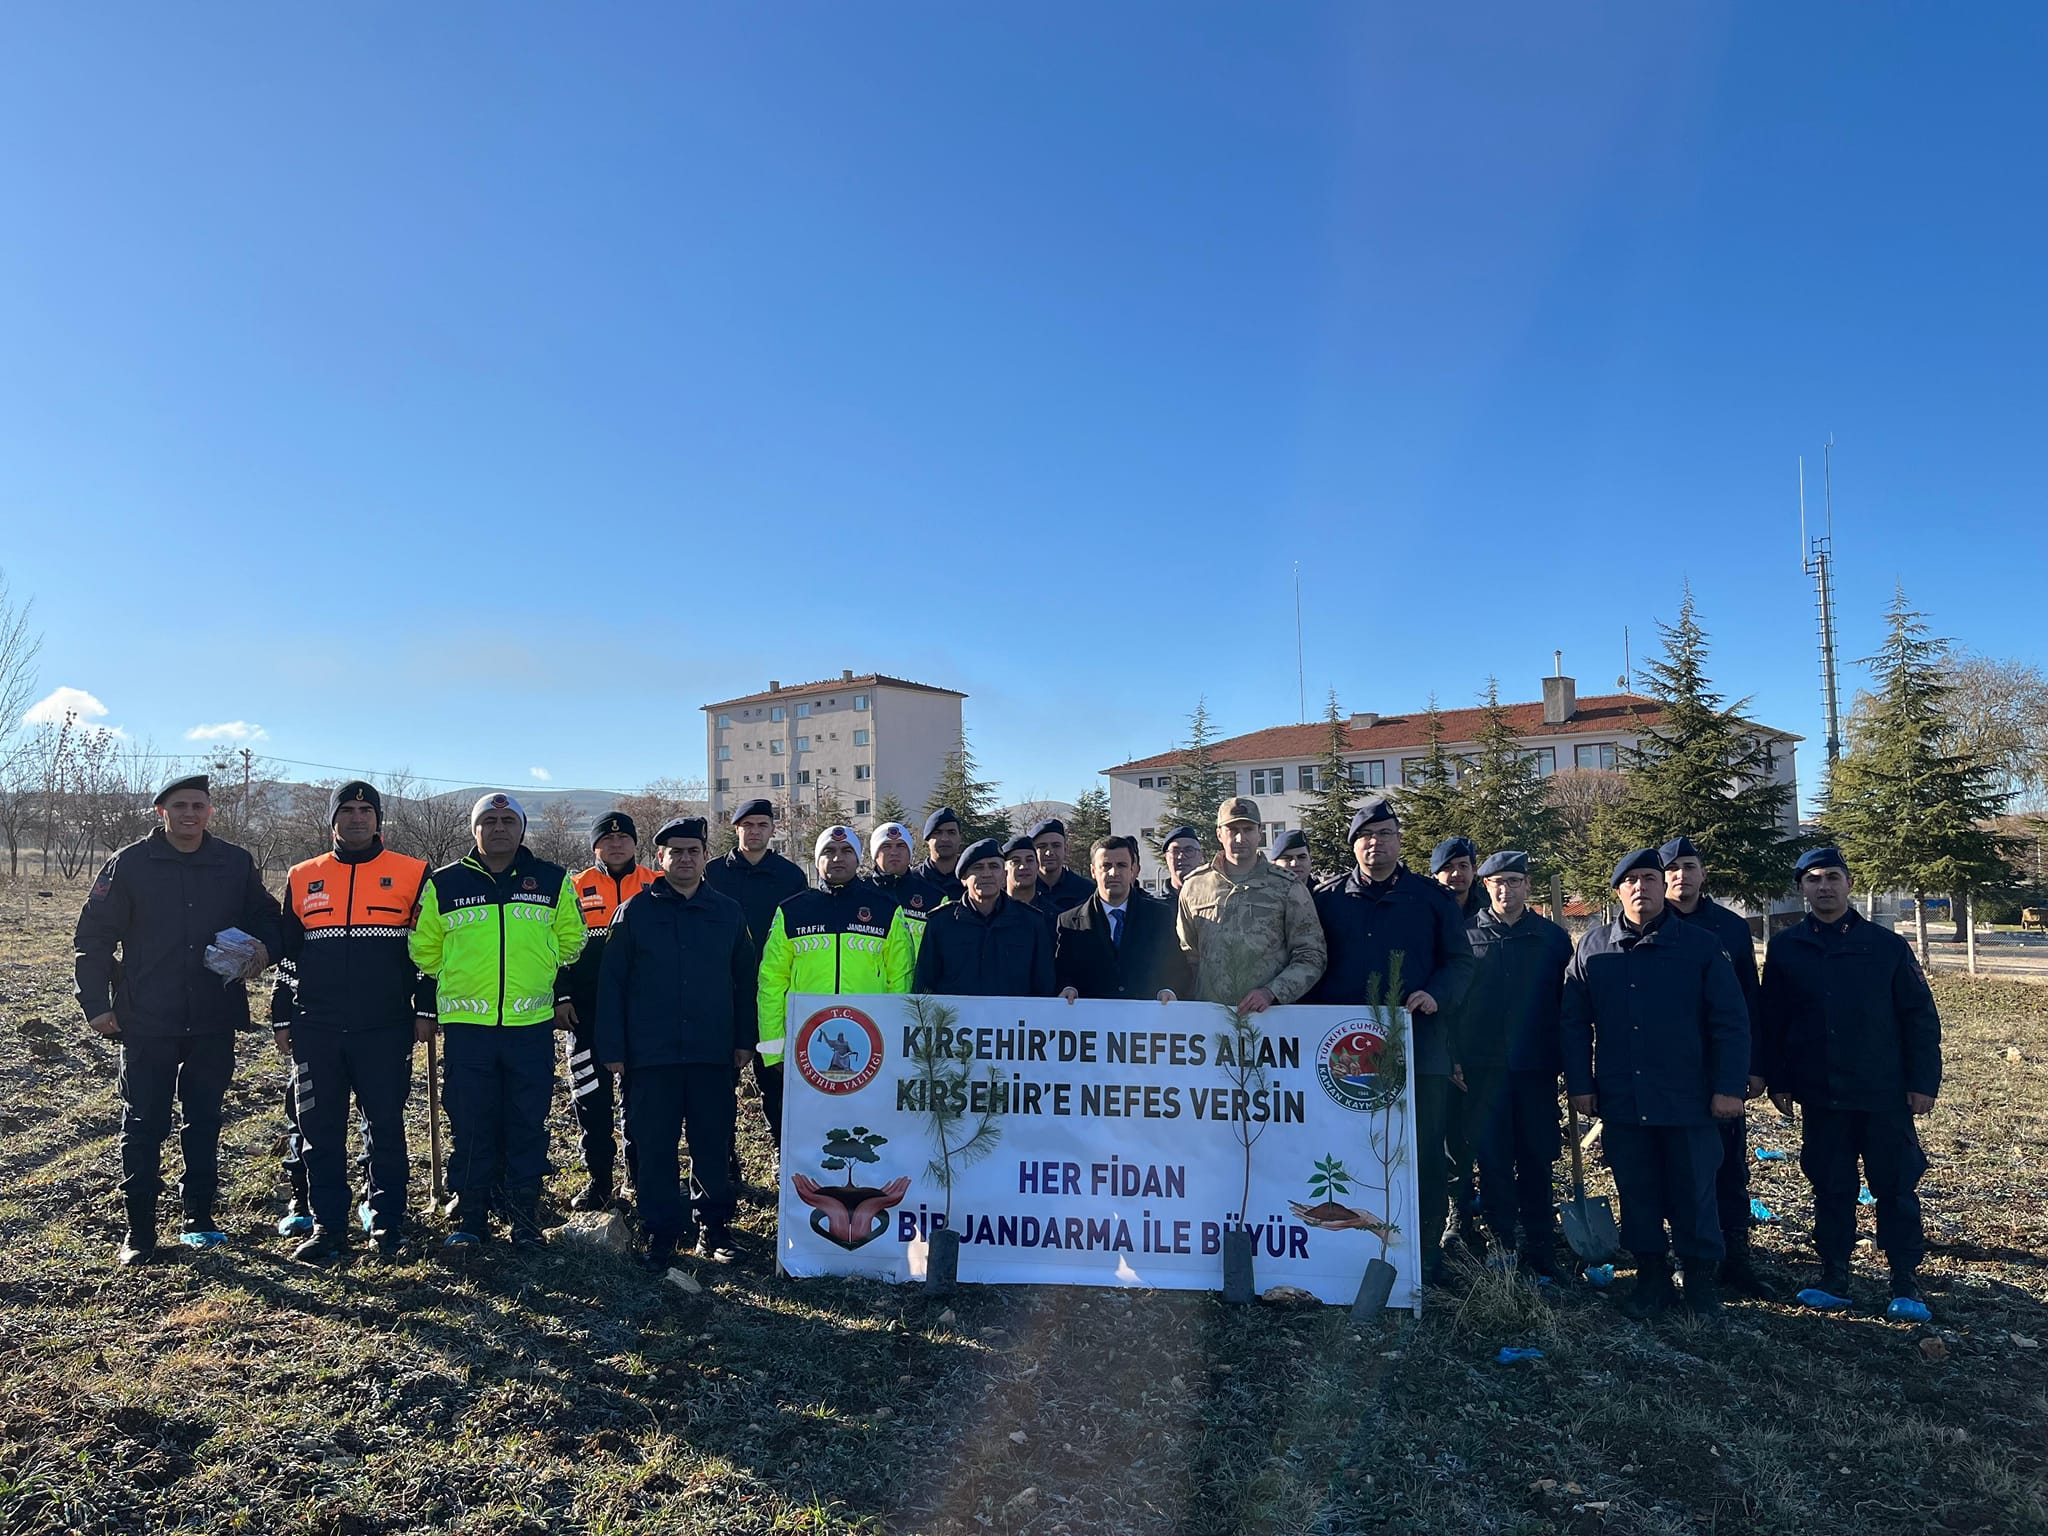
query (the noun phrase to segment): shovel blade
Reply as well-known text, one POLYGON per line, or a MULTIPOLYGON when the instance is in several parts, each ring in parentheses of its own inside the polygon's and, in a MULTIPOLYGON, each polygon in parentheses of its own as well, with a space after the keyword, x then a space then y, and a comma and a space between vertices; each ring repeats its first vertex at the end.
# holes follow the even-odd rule
POLYGON ((1620 1249, 1618 1228, 1608 1198, 1580 1196, 1559 1205, 1560 1218, 1567 1243, 1575 1255, 1590 1264, 1606 1263, 1620 1249))

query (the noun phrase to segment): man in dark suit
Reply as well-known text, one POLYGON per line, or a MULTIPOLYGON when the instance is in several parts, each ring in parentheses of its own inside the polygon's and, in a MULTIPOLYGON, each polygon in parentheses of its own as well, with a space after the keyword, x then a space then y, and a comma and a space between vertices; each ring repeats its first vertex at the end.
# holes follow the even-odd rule
POLYGON ((1139 852, 1135 838, 1111 835, 1096 842, 1090 854, 1095 887, 1087 901, 1061 914, 1056 921, 1054 968, 1060 995, 1068 999, 1154 999, 1172 1002, 1186 985, 1185 961, 1178 941, 1174 908, 1135 889, 1139 852))

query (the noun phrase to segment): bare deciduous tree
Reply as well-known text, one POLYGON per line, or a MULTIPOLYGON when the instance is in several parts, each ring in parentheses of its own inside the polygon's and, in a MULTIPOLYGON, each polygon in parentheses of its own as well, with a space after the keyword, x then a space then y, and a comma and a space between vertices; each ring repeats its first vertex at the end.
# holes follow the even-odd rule
POLYGON ((1954 658, 1947 672, 1950 689, 1945 699, 1949 733, 1957 749, 1994 767, 2006 792, 2035 809, 2048 791, 2048 675, 2031 663, 1964 653, 1954 658))
POLYGON ((426 860, 431 867, 440 867, 461 858, 474 844, 469 819, 470 801, 456 793, 433 793, 428 786, 402 768, 385 775, 383 789, 386 841, 396 850, 426 860))

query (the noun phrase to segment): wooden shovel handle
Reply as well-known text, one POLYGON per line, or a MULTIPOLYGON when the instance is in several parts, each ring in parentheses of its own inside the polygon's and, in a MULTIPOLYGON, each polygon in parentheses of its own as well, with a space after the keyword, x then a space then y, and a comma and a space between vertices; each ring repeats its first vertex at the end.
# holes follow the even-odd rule
POLYGON ((1570 1135, 1569 1141, 1571 1160, 1574 1199, 1582 1202, 1585 1197, 1585 1189, 1579 1118, 1575 1107, 1567 1095, 1567 1107, 1570 1135))

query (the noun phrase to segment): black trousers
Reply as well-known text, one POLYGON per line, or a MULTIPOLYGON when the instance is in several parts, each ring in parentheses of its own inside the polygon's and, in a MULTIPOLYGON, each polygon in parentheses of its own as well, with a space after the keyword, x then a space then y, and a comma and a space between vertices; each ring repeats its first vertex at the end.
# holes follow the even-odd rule
POLYGON ((643 1226, 650 1240, 677 1242, 686 1230, 690 1211, 706 1226, 721 1226, 732 1220, 738 1197, 729 1169, 736 1127, 737 1108, 730 1066, 707 1064, 627 1068, 626 1113, 629 1139, 638 1147, 636 1194, 643 1226), (693 1173, 687 1205, 681 1187, 679 1149, 686 1134, 693 1173))
POLYGON ((1461 1223, 1479 1210, 1475 1181, 1476 1153, 1475 1119, 1469 1091, 1460 1091, 1454 1085, 1446 1098, 1446 1138, 1448 1197, 1452 1212, 1461 1223))
POLYGON ((1715 1180, 1723 1146, 1720 1130, 1712 1124, 1680 1126, 1620 1125, 1611 1120, 1603 1122, 1602 1137, 1606 1160, 1614 1176, 1620 1203, 1619 1223, 1622 1245, 1640 1257, 1660 1257, 1673 1250, 1683 1262, 1719 1262, 1725 1252, 1715 1201, 1715 1180))
POLYGON ((759 1055, 752 1056, 752 1069, 755 1084, 762 1097, 763 1108, 772 1143, 779 1155, 782 1135, 783 1068, 781 1064, 764 1064, 759 1055))
POLYGON ((290 1186, 292 1200, 310 1215, 311 1196, 296 1103, 296 1087, 297 1069, 295 1063, 286 1080, 283 1091, 283 1105, 285 1124, 285 1149, 280 1164, 290 1186))
POLYGON ((524 1026, 453 1024, 443 1027, 443 1103, 447 1112, 452 1148, 446 1176, 450 1190, 460 1198, 461 1225, 472 1230, 483 1230, 496 1188, 502 1187, 516 1209, 536 1200, 547 1169, 548 1114, 553 1094, 553 1031, 545 1025, 524 1026))
POLYGON ((1448 1074, 1418 1073, 1415 1079, 1417 1139, 1416 1160, 1419 1206, 1416 1225, 1422 1265, 1426 1273, 1441 1263, 1440 1251, 1448 1213, 1449 1160, 1446 1147, 1448 1099, 1454 1092, 1448 1074))
POLYGON ((412 1078, 414 1034, 409 1024, 354 1033, 296 1025, 292 1030, 293 1076, 297 1129, 302 1148, 312 1213, 317 1225, 337 1234, 348 1229, 352 1196, 347 1143, 351 1095, 360 1111, 368 1166, 368 1198, 377 1232, 396 1232, 403 1226, 409 1168, 404 1116, 412 1078))
MULTIPOLYGON (((614 1183, 618 1149, 615 1134, 618 1096, 614 1093, 614 1078, 597 1059, 594 1042, 595 1002, 586 1010, 578 1006, 578 1022, 572 1034, 565 1037, 572 1103, 579 1132, 579 1150, 585 1170, 592 1181, 606 1186, 614 1183)), ((637 1185, 637 1161, 629 1121, 625 1141, 625 1159, 629 1176, 637 1185)))
POLYGON ((118 1088, 123 1107, 119 1138, 122 1171, 121 1188, 130 1229, 155 1231, 157 1202, 162 1192, 162 1145, 169 1135, 174 1100, 182 1112, 180 1137, 183 1162, 181 1200, 186 1221, 203 1230, 212 1228, 218 1196, 218 1150, 224 1096, 233 1074, 235 1043, 234 1033, 224 1031, 190 1035, 126 1038, 121 1041, 118 1088))
POLYGON ((1745 1118, 1716 1121, 1722 1143, 1722 1160, 1715 1179, 1715 1194, 1718 1220, 1727 1254, 1733 1256, 1746 1253, 1749 1244, 1750 1222, 1750 1177, 1747 1122, 1745 1118))
POLYGON ((1515 1248, 1517 1218, 1529 1244, 1549 1244, 1554 1230, 1552 1174, 1561 1146, 1556 1075, 1491 1068, 1476 1070, 1467 1066, 1466 1112, 1474 1143, 1486 1224, 1502 1248, 1515 1248))
POLYGON ((1800 1163, 1815 1192, 1814 1240, 1822 1261, 1848 1263, 1854 1245, 1859 1184, 1858 1161, 1876 1202, 1877 1243, 1894 1270, 1916 1269, 1924 1257, 1924 1232, 1917 1186, 1928 1165, 1910 1113, 1903 1105, 1896 1111, 1853 1111, 1801 1105, 1804 1128, 1800 1163))

